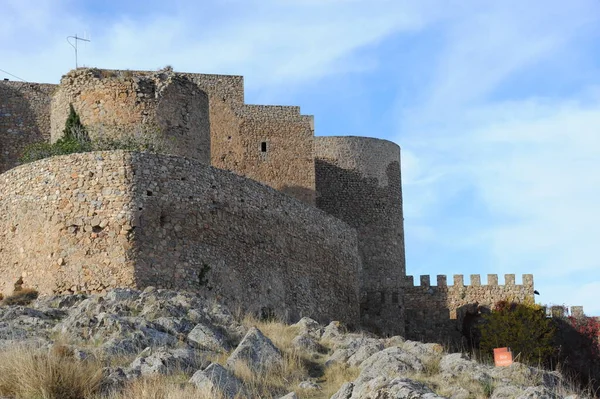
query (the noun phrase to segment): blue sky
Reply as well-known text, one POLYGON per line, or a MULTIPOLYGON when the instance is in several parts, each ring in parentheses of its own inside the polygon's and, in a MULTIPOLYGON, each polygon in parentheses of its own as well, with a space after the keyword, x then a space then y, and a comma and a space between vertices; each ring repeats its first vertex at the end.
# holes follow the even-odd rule
POLYGON ((600 315, 600 172, 600 2, 596 0, 495 1, 465 0, 310 0, 132 1, 0 0, 0 68, 29 81, 56 83, 74 64, 73 49, 65 42, 65 36, 86 33, 93 42, 80 46, 80 65, 105 68, 157 69, 171 64, 178 71, 245 75, 246 103, 300 105, 304 113, 315 115, 316 135, 359 135, 389 139, 402 146, 402 161, 408 274, 499 274, 501 284, 505 273, 534 273, 540 303, 583 305, 587 314, 600 315))

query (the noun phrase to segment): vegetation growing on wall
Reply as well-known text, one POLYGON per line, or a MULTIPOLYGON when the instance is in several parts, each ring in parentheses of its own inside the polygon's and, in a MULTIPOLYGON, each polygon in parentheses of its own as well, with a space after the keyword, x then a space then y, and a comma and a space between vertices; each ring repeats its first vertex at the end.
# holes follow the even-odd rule
POLYGON ((119 150, 151 152, 164 152, 165 145, 158 139, 158 135, 149 134, 139 135, 117 139, 113 138, 103 138, 91 139, 86 128, 81 121, 72 104, 70 104, 70 108, 69 115, 66 121, 62 137, 54 143, 50 143, 42 142, 33 144, 25 148, 20 159, 22 163, 27 163, 54 156, 94 151, 119 150))

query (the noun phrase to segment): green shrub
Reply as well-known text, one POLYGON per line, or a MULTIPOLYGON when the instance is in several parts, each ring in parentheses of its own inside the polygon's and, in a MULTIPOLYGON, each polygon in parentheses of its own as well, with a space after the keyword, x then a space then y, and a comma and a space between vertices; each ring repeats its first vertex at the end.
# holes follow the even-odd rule
POLYGON ((151 152, 155 153, 166 152, 169 143, 160 134, 160 130, 152 131, 141 131, 131 136, 127 136, 119 138, 101 137, 94 140, 90 138, 86 127, 82 124, 79 116, 76 112, 71 103, 69 115, 66 121, 62 136, 59 140, 52 144, 48 143, 35 143, 26 147, 20 159, 22 163, 27 163, 54 156, 85 152, 96 151, 122 150, 129 151, 151 152))
POLYGON ((538 305, 505 301, 499 301, 495 306, 491 313, 483 316, 484 322, 478 326, 481 332, 480 349, 485 353, 491 353, 496 347, 510 347, 515 357, 520 355, 519 361, 536 365, 548 361, 555 352, 555 348, 553 344, 555 329, 551 319, 546 318, 544 308, 538 305))
POLYGON ((25 148, 21 158, 21 163, 27 163, 53 156, 60 155, 64 155, 81 152, 91 151, 93 146, 86 129, 82 123, 79 116, 76 112, 71 103, 69 115, 65 123, 65 127, 63 131, 63 135, 59 140, 52 144, 48 143, 35 143, 25 148))

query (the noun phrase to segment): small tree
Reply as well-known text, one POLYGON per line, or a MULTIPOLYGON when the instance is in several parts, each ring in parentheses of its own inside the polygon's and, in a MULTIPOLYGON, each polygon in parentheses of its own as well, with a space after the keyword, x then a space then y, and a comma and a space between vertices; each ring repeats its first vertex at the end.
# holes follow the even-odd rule
POLYGON ((548 361, 555 351, 553 343, 555 329, 551 319, 546 318, 544 308, 538 305, 505 301, 498 301, 491 313, 483 316, 484 322, 479 327, 481 334, 480 349, 488 353, 492 352, 493 348, 502 347, 510 347, 513 353, 520 354, 522 362, 536 364, 548 361))
POLYGON ((68 151, 68 150, 72 148, 74 152, 85 151, 91 142, 87 130, 83 124, 82 124, 79 116, 75 110, 72 104, 69 104, 69 115, 67 118, 61 139, 58 140, 56 144, 68 151))
POLYGON ((53 156, 70 154, 80 152, 92 151, 92 144, 85 126, 82 124, 79 116, 71 103, 69 106, 69 115, 65 123, 62 137, 53 144, 47 143, 35 143, 25 148, 20 161, 26 163, 53 156))

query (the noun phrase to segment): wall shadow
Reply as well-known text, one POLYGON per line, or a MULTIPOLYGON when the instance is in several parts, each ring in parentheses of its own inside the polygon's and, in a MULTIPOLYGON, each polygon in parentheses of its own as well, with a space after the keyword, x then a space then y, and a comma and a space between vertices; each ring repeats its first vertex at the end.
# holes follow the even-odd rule
POLYGON ((50 102, 50 90, 54 85, 42 85, 22 82, 2 81, 0 85, 0 174, 20 164, 19 160, 23 154, 24 149, 31 144, 48 140, 49 134, 50 102))

